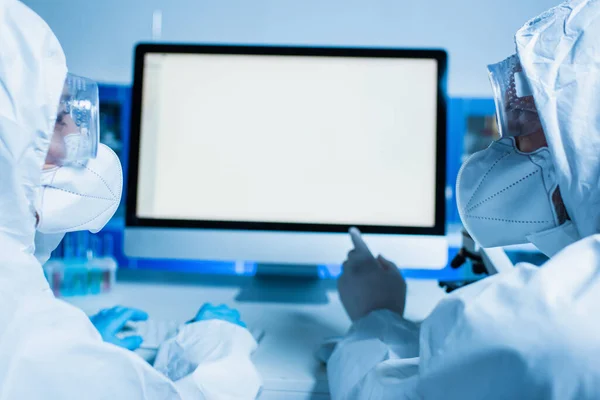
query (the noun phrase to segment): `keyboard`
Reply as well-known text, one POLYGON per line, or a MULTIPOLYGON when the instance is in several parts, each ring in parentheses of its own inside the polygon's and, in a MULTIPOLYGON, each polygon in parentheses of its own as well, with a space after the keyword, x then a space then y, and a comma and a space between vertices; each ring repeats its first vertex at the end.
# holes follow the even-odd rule
MULTIPOLYGON (((116 337, 123 338, 129 336, 138 335, 142 337, 143 341, 140 347, 142 349, 153 350, 157 350, 164 341, 177 335, 181 323, 176 321, 148 319, 150 320, 135 322, 128 322, 124 329, 116 337)), ((260 342, 264 335, 264 331, 257 329, 250 329, 250 332, 257 342, 260 342)))

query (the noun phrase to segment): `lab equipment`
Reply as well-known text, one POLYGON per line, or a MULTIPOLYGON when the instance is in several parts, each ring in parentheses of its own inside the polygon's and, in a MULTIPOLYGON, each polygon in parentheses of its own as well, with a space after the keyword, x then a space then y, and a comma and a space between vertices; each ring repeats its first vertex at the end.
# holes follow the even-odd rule
POLYGON ((451 269, 470 268, 473 276, 466 279, 458 280, 439 280, 438 285, 448 293, 473 283, 487 276, 488 273, 484 259, 480 253, 482 248, 478 245, 468 233, 463 229, 461 232, 462 242, 461 246, 456 254, 450 262, 451 269))
POLYGON ((114 287, 116 279, 117 263, 113 256, 113 240, 110 234, 95 236, 86 231, 67 234, 53 254, 52 258, 43 265, 44 273, 55 296, 62 297, 80 295, 98 294, 108 292, 114 287))
POLYGON ((446 106, 445 91, 446 55, 444 51, 355 48, 144 44, 137 46, 133 92, 125 248, 126 255, 138 258, 152 258, 255 261, 261 264, 278 264, 288 269, 309 264, 339 264, 349 249, 347 230, 357 225, 374 252, 383 254, 406 268, 439 269, 447 265, 447 243, 444 235, 446 106))
POLYGON ((257 345, 248 331, 238 326, 220 321, 186 325, 185 341, 166 343, 158 367, 168 370, 179 370, 183 376, 181 380, 173 381, 157 371, 137 355, 104 342, 84 312, 55 297, 50 290, 39 263, 33 256, 37 218, 36 214, 41 186, 40 177, 50 142, 50 138, 66 73, 66 61, 61 46, 47 24, 19 0, 1 0, 0 5, 0 89, 0 169, 2 176, 0 194, 0 254, 2 267, 0 271, 0 319, 7 328, 0 337, 0 370, 12 372, 0 375, 0 386, 4 398, 27 400, 50 398, 69 400, 85 398, 91 400, 114 398, 149 400, 154 399, 192 399, 255 398, 260 388, 260 379, 249 357, 257 345))

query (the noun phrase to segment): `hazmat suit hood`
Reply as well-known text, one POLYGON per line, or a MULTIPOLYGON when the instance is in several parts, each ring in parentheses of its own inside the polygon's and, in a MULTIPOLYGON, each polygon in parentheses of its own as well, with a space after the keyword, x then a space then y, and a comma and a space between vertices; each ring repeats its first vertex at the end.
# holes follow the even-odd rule
POLYGON ((519 59, 528 79, 556 169, 559 187, 567 211, 581 238, 600 233, 600 0, 573 0, 560 5, 531 20, 518 31, 515 38, 519 59))
MULTIPOLYGON (((59 399, 141 399, 146 400, 196 398, 256 398, 261 386, 260 378, 250 358, 257 345, 251 334, 240 326, 216 320, 185 324, 176 336, 162 343, 154 367, 132 352, 104 342, 99 332, 82 310, 54 297, 33 250, 36 233, 36 212, 41 203, 42 221, 48 194, 56 208, 48 208, 48 216, 67 208, 78 218, 91 212, 93 221, 71 229, 99 230, 116 209, 121 196, 122 174, 118 158, 107 148, 99 149, 97 157, 81 168, 59 167, 51 177, 53 185, 63 189, 69 182, 83 194, 113 190, 105 200, 105 209, 92 202, 69 202, 69 197, 48 192, 49 185, 42 186, 42 169, 50 143, 67 71, 64 53, 48 26, 33 12, 17 0, 0 0, 0 372, 0 398, 30 400, 46 398, 59 399), (40 191, 44 191, 44 201, 38 200, 40 191), (93 176, 105 184, 98 186, 93 176)), ((64 232, 66 227, 47 224, 47 231, 64 232)), ((61 214, 58 222, 73 222, 61 214)))
POLYGON ((35 234, 36 220, 35 211, 38 206, 38 194, 41 172, 49 146, 61 93, 67 73, 65 55, 56 37, 46 23, 30 9, 17 0, 0 0, 0 48, 2 53, 0 57, 0 235, 6 240, 17 240, 24 250, 32 253, 35 234))
POLYGON ((600 326, 595 319, 600 303, 600 119, 600 0, 574 0, 560 5, 531 20, 518 31, 515 37, 519 59, 533 92, 536 106, 556 170, 559 188, 566 208, 582 239, 560 251, 541 267, 523 263, 457 291, 443 300, 422 325, 420 354, 421 358, 419 387, 423 398, 503 399, 508 398, 547 399, 596 399, 600 390, 600 371, 598 367, 600 326))
MULTIPOLYGON (((563 248, 541 267, 520 263, 455 291, 443 299, 420 326, 410 323, 391 310, 378 310, 355 323, 348 335, 338 344, 328 363, 329 381, 334 399, 360 398, 479 399, 493 400, 516 399, 559 399, 586 400, 598 399, 600 391, 600 326, 596 317, 600 309, 600 59, 600 0, 574 0, 554 8, 527 23, 515 36, 519 60, 531 87, 556 171, 561 196, 580 239, 563 248)), ((502 249, 488 249, 485 256, 493 263, 510 263, 502 249)), ((523 206, 513 202, 506 206, 523 206)))

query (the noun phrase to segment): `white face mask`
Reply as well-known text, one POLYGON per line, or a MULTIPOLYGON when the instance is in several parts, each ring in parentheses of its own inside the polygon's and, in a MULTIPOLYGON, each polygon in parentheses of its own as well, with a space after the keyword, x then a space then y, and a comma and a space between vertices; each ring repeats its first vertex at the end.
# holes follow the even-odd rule
POLYGON ((470 235, 483 247, 493 247, 527 243, 532 242, 549 257, 578 238, 576 230, 570 222, 560 225, 552 199, 557 186, 556 175, 549 150, 542 148, 532 153, 522 153, 517 149, 513 138, 505 138, 491 144, 488 148, 473 155, 464 163, 458 175, 457 184, 457 204, 462 221, 470 235))
POLYGON ((106 146, 100 145, 98 149, 97 157, 89 160, 86 164, 75 163, 42 171, 42 184, 40 193, 39 220, 36 237, 36 255, 40 261, 44 261, 59 243, 63 235, 68 232, 88 230, 95 233, 101 230, 115 213, 121 200, 123 181, 122 171, 120 161, 114 152, 106 146))

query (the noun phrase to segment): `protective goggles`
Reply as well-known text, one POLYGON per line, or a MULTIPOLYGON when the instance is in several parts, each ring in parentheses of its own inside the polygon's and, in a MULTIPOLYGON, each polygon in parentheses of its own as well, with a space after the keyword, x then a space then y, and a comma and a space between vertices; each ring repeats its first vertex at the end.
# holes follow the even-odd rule
POLYGON ((56 165, 65 165, 78 162, 83 162, 96 157, 99 143, 99 100, 98 85, 92 80, 71 74, 68 74, 66 79, 58 108, 54 130, 45 164, 56 165))
POLYGON ((493 90, 500 137, 517 136, 528 135, 540 131, 542 127, 535 104, 532 91, 516 54, 499 63, 488 66, 489 75, 493 90))

